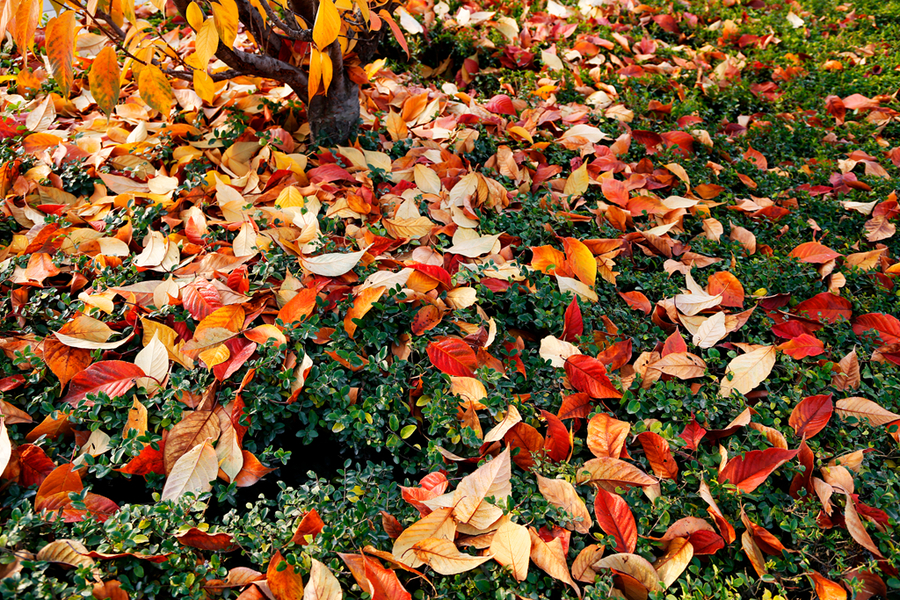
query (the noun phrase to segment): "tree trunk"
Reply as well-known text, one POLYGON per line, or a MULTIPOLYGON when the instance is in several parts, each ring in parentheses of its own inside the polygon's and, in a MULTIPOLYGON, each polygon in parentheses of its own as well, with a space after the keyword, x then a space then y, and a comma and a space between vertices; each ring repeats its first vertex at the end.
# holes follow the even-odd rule
POLYGON ((327 95, 316 95, 308 105, 308 119, 313 139, 313 143, 325 146, 339 145, 346 144, 350 137, 355 132, 358 122, 360 110, 359 90, 358 85, 347 77, 343 72, 339 72, 329 87, 327 95))

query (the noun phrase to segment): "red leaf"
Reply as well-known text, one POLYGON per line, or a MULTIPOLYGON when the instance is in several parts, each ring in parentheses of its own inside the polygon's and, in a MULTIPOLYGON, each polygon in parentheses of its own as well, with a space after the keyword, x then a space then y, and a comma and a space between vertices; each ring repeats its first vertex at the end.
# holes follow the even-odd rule
POLYGON ((32 444, 23 444, 16 449, 18 453, 21 466, 20 485, 24 487, 41 484, 48 475, 55 469, 56 465, 46 454, 43 449, 32 444))
POLYGON ((700 442, 707 432, 707 430, 701 426, 699 424, 692 413, 692 421, 685 428, 679 437, 685 440, 687 448, 693 451, 697 450, 700 442))
POLYGON ((665 341, 661 354, 662 357, 675 353, 684 353, 689 352, 685 341, 678 330, 675 330, 665 341))
POLYGON ((823 292, 798 304, 794 309, 794 313, 820 322, 833 323, 841 319, 851 320, 852 316, 852 305, 850 301, 845 298, 836 295, 829 292, 823 292))
POLYGON ((698 530, 690 535, 689 540, 694 549, 694 555, 708 555, 715 554, 719 549, 724 548, 725 544, 724 539, 719 535, 714 532, 706 530, 698 530))
POLYGON ((795 407, 788 421, 798 437, 809 439, 818 434, 828 423, 833 413, 834 408, 831 394, 806 397, 795 407))
POLYGON ((213 284, 202 277, 183 287, 181 291, 181 296, 184 307, 192 316, 195 320, 200 321, 219 308, 223 307, 218 291, 213 284))
POLYGON ((789 256, 797 259, 802 262, 817 264, 821 264, 842 256, 842 255, 817 242, 807 242, 801 244, 792 250, 789 256))
POLYGON ((544 437, 533 427, 525 423, 521 422, 511 428, 504 437, 505 440, 513 451, 519 449, 519 453, 513 453, 512 460, 521 468, 525 470, 530 470, 534 464, 533 454, 540 454, 544 446, 544 437))
POLYGON ((563 334, 561 339, 565 341, 572 342, 576 341, 578 337, 582 335, 584 327, 582 315, 578 302, 577 297, 573 295, 573 299, 565 311, 564 320, 564 325, 563 334))
POLYGON ((606 534, 611 536, 616 540, 616 552, 633 553, 636 547, 637 537, 637 531, 634 517, 625 500, 618 495, 598 487, 595 502, 595 513, 599 526, 606 534))
POLYGON ((123 467, 115 470, 124 473, 142 476, 152 473, 166 475, 164 460, 164 454, 162 448, 155 450, 151 445, 147 445, 141 451, 139 455, 133 458, 123 467))
POLYGON ((516 115, 516 111, 511 98, 505 94, 497 94, 488 103, 484 105, 485 109, 496 114, 516 115))
POLYGON ((816 356, 825 352, 824 344, 821 340, 807 333, 804 333, 778 346, 777 349, 784 352, 796 360, 811 356, 816 356))
POLYGON ((557 414, 560 419, 577 418, 586 418, 593 409, 593 405, 590 396, 584 393, 577 393, 568 395, 564 400, 557 414))
POLYGON ((786 450, 778 448, 769 448, 763 451, 757 450, 749 452, 745 455, 732 458, 719 474, 718 479, 720 483, 731 483, 746 493, 751 493, 764 482, 769 475, 780 466, 797 455, 798 450, 786 450))
POLYGON ((320 517, 316 509, 312 509, 303 516, 291 540, 291 542, 304 546, 308 544, 306 536, 310 536, 314 538, 324 530, 324 523, 320 517))
POLYGON ((547 421, 548 425, 546 438, 544 442, 544 447, 547 457, 556 463, 567 459, 571 450, 571 444, 569 431, 558 417, 545 410, 541 410, 541 417, 547 421))
POLYGON ((608 347, 598 354, 596 358, 606 366, 609 371, 614 371, 619 369, 630 361, 632 354, 632 341, 631 338, 618 342, 608 347))
POLYGON ((565 365, 565 370, 570 382, 575 389, 588 394, 593 398, 621 398, 623 394, 616 389, 608 378, 606 368, 603 363, 594 358, 584 355, 576 355, 568 358, 565 365))
POLYGON ((239 547, 231 534, 222 532, 214 534, 210 534, 192 526, 187 532, 179 536, 175 536, 175 539, 184 546, 206 550, 228 552, 235 550, 239 547))
POLYGON ((244 338, 239 337, 227 340, 224 344, 228 347, 230 354, 229 358, 225 362, 218 364, 213 367, 213 371, 217 380, 224 382, 240 369, 253 354, 257 347, 256 343, 244 338))
POLYGON ((671 452, 668 441, 656 433, 645 431, 638 435, 637 438, 643 449, 652 469, 657 476, 664 479, 676 479, 678 472, 678 467, 671 452))
POLYGON ((861 337, 866 331, 873 330, 877 331, 878 339, 884 344, 892 344, 900 342, 900 320, 893 316, 880 313, 869 313, 858 317, 855 319, 852 327, 855 334, 861 337))
POLYGON ((633 309, 643 312, 645 315, 649 315, 652 310, 652 306, 648 298, 642 293, 638 291, 633 291, 629 292, 619 292, 619 296, 633 309))
POLYGON ((798 458, 800 464, 804 469, 803 473, 799 473, 795 475, 790 485, 789 492, 793 498, 799 498, 799 489, 805 489, 809 492, 813 492, 814 488, 812 482, 812 473, 814 466, 815 458, 814 454, 807 444, 804 438, 800 444, 798 458))
POLYGON ((62 400, 74 406, 88 394, 106 393, 110 398, 119 397, 133 387, 135 378, 146 376, 143 370, 133 363, 123 361, 111 360, 96 363, 74 376, 71 381, 68 394, 62 400))
POLYGON ((474 377, 474 372, 478 365, 477 358, 470 346, 459 338, 444 337, 429 343, 426 349, 431 363, 441 371, 449 375, 455 376, 474 377))

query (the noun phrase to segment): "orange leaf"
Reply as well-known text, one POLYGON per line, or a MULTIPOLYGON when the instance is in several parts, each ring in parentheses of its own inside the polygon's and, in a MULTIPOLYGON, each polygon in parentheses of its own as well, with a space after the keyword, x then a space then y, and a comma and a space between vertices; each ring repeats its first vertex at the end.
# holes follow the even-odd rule
POLYGON ((804 333, 778 346, 777 349, 781 350, 796 360, 811 356, 816 356, 825 352, 824 343, 815 337, 806 333, 804 333))
POLYGON ((382 296, 387 288, 383 286, 373 286, 365 289, 354 298, 353 305, 345 317, 343 322, 345 330, 352 339, 358 326, 354 321, 356 319, 362 319, 382 296))
POLYGON ((816 594, 820 600, 846 600, 847 596, 847 592, 842 586, 835 582, 826 578, 816 571, 811 571, 809 574, 813 580, 816 594))
POLYGON ((120 90, 120 72, 114 47, 106 46, 98 53, 93 62, 89 75, 89 82, 91 94, 102 112, 109 116, 118 102, 120 90))
POLYGON ((426 349, 431 363, 441 371, 452 376, 474 377, 474 372, 478 365, 476 356, 472 348, 461 339, 448 337, 444 337, 431 342, 426 349))
POLYGON ((712 296, 723 295, 719 306, 734 307, 743 307, 745 295, 743 287, 738 279, 731 273, 727 271, 721 271, 709 276, 707 293, 712 296))
POLYGON ((802 262, 817 264, 825 263, 842 255, 817 242, 807 242, 801 244, 792 250, 789 256, 797 259, 802 262))
POLYGON ((788 421, 798 437, 809 439, 818 434, 828 423, 833 413, 834 408, 831 394, 806 397, 795 407, 788 421))
POLYGON ((590 250, 585 244, 574 238, 567 237, 562 239, 565 252, 567 265, 579 280, 589 286, 594 286, 597 273, 597 262, 590 250))
POLYGON ((266 574, 266 581, 271 592, 276 600, 295 600, 303 597, 303 582, 298 568, 287 564, 280 552, 277 550, 270 560, 266 574))
POLYGON ((642 293, 638 291, 632 291, 630 292, 618 292, 619 296, 623 298, 632 309, 640 311, 647 315, 649 315, 652 310, 652 306, 648 298, 642 293))
POLYGON ((602 413, 592 417, 588 423, 587 436, 587 444, 590 451, 597 457, 620 458, 623 453, 626 441, 631 429, 631 424, 616 419, 609 415, 602 413))
POLYGON ((194 548, 218 552, 231 552, 239 547, 231 534, 223 532, 213 534, 200 530, 194 526, 184 533, 174 537, 181 545, 194 548))
POLYGON ((306 539, 307 535, 313 538, 323 531, 324 527, 324 523, 320 517, 316 509, 312 509, 303 516, 290 542, 304 546, 311 542, 306 539))
POLYGON ((566 359, 565 370, 570 382, 575 389, 598 399, 607 398, 621 398, 623 394, 616 389, 608 378, 606 368, 603 363, 594 358, 584 355, 574 355, 566 359))
POLYGON ((277 319, 283 322, 284 327, 289 327, 295 323, 305 321, 312 313, 315 309, 317 292, 316 288, 305 288, 300 291, 280 309, 277 319))
POLYGON ((58 16, 51 19, 47 24, 45 31, 45 48, 51 67, 54 79, 59 87, 63 98, 68 99, 73 83, 73 57, 75 37, 76 20, 74 11, 64 11, 58 16))
POLYGON ((678 472, 678 467, 672 454, 669 443, 661 436, 653 432, 645 431, 638 435, 637 440, 641 445, 653 471, 657 476, 663 479, 676 479, 678 472))

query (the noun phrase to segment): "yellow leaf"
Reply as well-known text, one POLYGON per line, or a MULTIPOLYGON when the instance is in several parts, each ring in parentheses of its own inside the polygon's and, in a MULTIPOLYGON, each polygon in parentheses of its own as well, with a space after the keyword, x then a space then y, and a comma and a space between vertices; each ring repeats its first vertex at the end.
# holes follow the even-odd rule
POLYGON ((323 92, 326 96, 333 78, 333 65, 331 57, 326 51, 320 54, 321 64, 320 68, 323 92))
POLYGON ((219 41, 219 36, 214 19, 207 19, 201 26, 196 36, 195 45, 195 51, 196 61, 193 66, 201 70, 205 71, 211 58, 215 53, 217 49, 219 41))
POLYGON ((109 117, 118 102, 120 90, 120 71, 114 48, 108 45, 100 51, 95 58, 89 74, 89 83, 91 94, 97 103, 99 109, 109 117))
POLYGON ((54 79, 59 87, 63 98, 68 98, 73 82, 73 55, 76 23, 74 11, 68 10, 48 22, 45 35, 45 49, 50 62, 54 79))
POLYGON ((157 66, 152 64, 148 64, 143 67, 139 77, 138 86, 141 97, 147 105, 161 113, 162 117, 167 118, 175 101, 173 90, 167 78, 157 66))
POLYGON ((568 178, 567 178, 563 193, 568 196, 577 195, 583 195, 586 191, 588 187, 589 177, 587 170, 587 162, 584 162, 579 168, 572 172, 568 178))
POLYGON ((726 368, 726 373, 721 382, 721 388, 720 392, 723 397, 728 397, 733 389, 743 394, 749 393, 767 377, 774 366, 776 358, 776 350, 774 346, 764 346, 737 357, 730 362, 726 368), (728 375, 732 375, 730 381, 728 375))
POLYGON ((313 40, 320 51, 323 50, 329 46, 337 38, 341 25, 341 20, 339 12, 332 0, 321 0, 320 2, 313 29, 313 40))
POLYGON ((669 587, 681 574, 686 568, 692 559, 694 552, 693 546, 684 538, 676 538, 669 543, 666 554, 660 558, 653 564, 662 585, 663 589, 669 587))
POLYGON ((215 96, 215 91, 214 82, 211 77, 207 74, 205 70, 195 69, 193 72, 193 80, 194 90, 206 103, 213 103, 215 96))
POLYGON ((563 238, 564 248, 567 262, 578 279, 588 286, 592 286, 595 284, 597 271, 597 262, 590 250, 585 244, 575 238, 563 238))
POLYGON ((147 428, 148 412, 145 406, 135 398, 132 407, 129 411, 126 424, 123 429, 123 438, 127 436, 130 431, 135 431, 137 436, 141 436, 146 432, 147 428))
POLYGON ((218 33, 218 37, 227 48, 231 48, 235 42, 238 26, 238 9, 235 0, 222 0, 218 3, 212 3, 211 5, 216 29, 218 33))
POLYGON ((592 566, 593 570, 605 569, 609 569, 622 574, 628 575, 636 580, 649 592, 656 592, 660 590, 660 582, 656 571, 650 563, 639 555, 627 553, 619 553, 601 559, 592 566))
POLYGON ((322 53, 318 51, 319 50, 312 46, 310 57, 308 83, 308 102, 311 102, 313 98, 316 94, 321 83, 322 75, 322 53))
POLYGON ((142 342, 146 348, 156 335, 159 340, 165 347, 170 358, 181 365, 190 370, 194 368, 193 360, 182 352, 183 342, 176 345, 177 334, 174 330, 163 324, 157 323, 147 319, 142 319, 143 337, 142 342))
POLYGON ((508 497, 511 491, 510 479, 511 473, 509 447, 495 458, 462 479, 453 496, 454 510, 454 516, 461 523, 469 523, 475 515, 484 499, 488 497, 493 497, 497 500, 503 500, 508 497))
POLYGON ((453 540, 456 533, 456 524, 452 517, 452 507, 437 509, 405 529, 395 541, 392 549, 392 553, 396 560, 412 568, 417 568, 425 562, 417 556, 413 548, 418 543, 429 538, 453 540))
MULTIPOLYGON (((486 443, 496 442, 501 440, 509 430, 522 420, 520 413, 514 405, 510 404, 503 420, 496 426, 488 432, 483 441, 486 443)), ((588 515, 588 521, 591 519, 588 515)))
POLYGON ((80 541, 72 539, 61 539, 49 543, 42 548, 37 554, 37 560, 64 564, 71 567, 80 567, 84 566, 93 567, 95 564, 94 560, 86 555, 88 551, 80 541))
POLYGON ((186 15, 188 22, 192 29, 198 32, 204 23, 204 16, 202 11, 196 2, 191 2, 187 8, 186 15))

